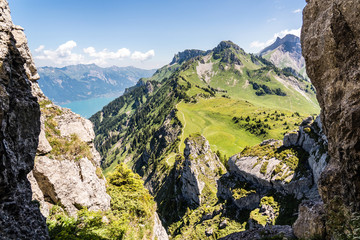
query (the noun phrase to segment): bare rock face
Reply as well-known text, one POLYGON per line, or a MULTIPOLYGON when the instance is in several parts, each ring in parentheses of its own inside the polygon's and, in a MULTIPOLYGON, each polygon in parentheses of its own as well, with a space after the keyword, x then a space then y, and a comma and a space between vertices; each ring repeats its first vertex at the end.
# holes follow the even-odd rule
POLYGON ((360 227, 356 217, 360 211, 360 128, 360 86, 359 82, 360 76, 360 5, 358 1, 350 0, 307 0, 308 3, 304 10, 303 24, 301 41, 308 74, 317 91, 317 97, 322 109, 321 117, 329 145, 330 162, 321 176, 319 183, 320 194, 325 204, 327 216, 327 232, 333 239, 344 238, 355 238, 360 227))
MULTIPOLYGON (((86 206, 90 211, 105 210, 109 209, 110 205, 110 198, 106 193, 105 183, 104 179, 100 179, 96 174, 96 167, 88 159, 83 158, 78 161, 63 160, 61 161, 49 159, 47 156, 37 158, 33 174, 35 176, 36 182, 43 194, 46 207, 49 203, 62 205, 68 214, 76 216, 78 210, 86 206)), ((47 208, 41 210, 46 217, 48 215, 47 208)), ((42 200, 40 195, 39 201, 42 200)))
POLYGON ((31 202, 32 196, 30 184, 25 176, 33 169, 40 128, 40 109, 36 99, 31 92, 32 85, 38 78, 27 44, 26 38, 21 28, 13 25, 8 4, 6 0, 0 0, 0 53, 0 119, 1 123, 0 134, 0 233, 0 239, 49 239, 45 219, 41 214, 37 204, 31 202))
POLYGON ((106 192, 106 182, 101 172, 100 165, 101 158, 99 154, 96 150, 92 141, 95 137, 91 122, 77 114, 73 113, 70 109, 62 108, 52 103, 42 92, 38 85, 34 85, 33 91, 41 105, 41 130, 35 165, 33 170, 28 176, 33 192, 33 199, 40 203, 40 209, 43 215, 47 217, 53 205, 60 205, 70 216, 76 216, 78 210, 84 207, 91 211, 106 210, 110 209, 110 197, 106 192), (70 145, 67 147, 59 149, 59 145, 70 145), (53 144, 54 148, 50 145, 49 141, 53 144))
POLYGON ((283 143, 285 147, 298 146, 305 150, 309 155, 308 162, 312 170, 313 175, 315 183, 317 183, 319 179, 321 174, 325 168, 327 164, 328 160, 328 151, 327 153, 328 146, 328 142, 326 137, 323 132, 322 124, 318 116, 314 121, 313 117, 309 117, 303 121, 298 131, 294 132, 287 133, 284 137, 283 143))
MULTIPOLYGON (((283 194, 293 194, 298 199, 304 198, 309 198, 311 194, 311 188, 314 187, 312 173, 307 170, 306 173, 295 172, 288 165, 283 163, 283 161, 274 157, 268 158, 268 156, 243 156, 241 152, 231 157, 228 162, 230 173, 241 180, 249 183, 255 187, 260 189, 267 190, 273 189, 283 194)), ((275 149, 282 149, 281 141, 273 142, 266 141, 260 144, 261 147, 272 147, 275 149)))
POLYGON ((200 206, 204 197, 202 193, 205 187, 208 189, 217 189, 217 180, 219 179, 220 175, 219 171, 225 172, 226 171, 216 154, 211 151, 209 143, 202 135, 195 135, 185 139, 185 144, 186 144, 184 152, 185 159, 182 161, 178 161, 176 167, 178 170, 179 178, 181 185, 181 195, 190 206, 195 207, 200 206))

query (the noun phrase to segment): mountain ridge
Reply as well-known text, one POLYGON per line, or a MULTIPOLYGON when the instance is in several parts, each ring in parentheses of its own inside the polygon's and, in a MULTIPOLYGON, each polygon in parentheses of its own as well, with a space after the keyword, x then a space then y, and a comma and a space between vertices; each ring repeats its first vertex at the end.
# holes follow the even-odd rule
POLYGON ((106 96, 119 96, 125 89, 134 85, 139 78, 151 76, 155 71, 154 69, 150 70, 139 69, 131 66, 125 67, 120 67, 114 66, 103 68, 94 64, 80 64, 76 65, 71 65, 60 68, 56 67, 42 67, 38 69, 41 78, 40 79, 39 84, 45 94, 53 101, 58 104, 62 104, 82 100, 106 96))

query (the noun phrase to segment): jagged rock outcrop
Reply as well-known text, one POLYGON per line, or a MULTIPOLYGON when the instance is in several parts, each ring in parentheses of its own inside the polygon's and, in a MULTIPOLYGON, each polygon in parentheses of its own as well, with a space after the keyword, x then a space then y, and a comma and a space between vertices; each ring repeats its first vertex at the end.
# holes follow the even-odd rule
POLYGON ((295 131, 285 134, 284 138, 283 143, 285 147, 298 146, 305 150, 309 155, 308 162, 312 170, 313 175, 315 183, 317 183, 319 179, 321 174, 325 168, 329 159, 327 150, 328 148, 328 144, 327 139, 323 132, 322 125, 319 115, 315 120, 311 117, 309 117, 302 122, 300 126, 298 131, 295 131))
POLYGON ((0 239, 49 239, 45 219, 41 214, 37 204, 31 201, 32 194, 30 184, 26 176, 33 168, 40 129, 40 109, 36 99, 31 92, 31 88, 38 78, 38 76, 28 48, 26 38, 21 27, 13 26, 7 0, 0 0, 0 7, 0 81, 0 119, 1 123, 0 136, 0 154, 1 158, 0 163, 0 239))
MULTIPOLYGON (((230 173, 235 176, 241 181, 247 182, 256 188, 260 189, 264 192, 273 189, 284 194, 294 194, 298 200, 304 197, 309 198, 310 189, 313 187, 313 181, 311 172, 305 169, 302 171, 297 171, 292 164, 286 161, 286 159, 278 159, 276 156, 272 157, 272 152, 263 156, 258 156, 251 150, 249 154, 240 153, 231 157, 228 162, 230 173)), ((258 147, 263 151, 273 148, 273 152, 280 151, 282 145, 280 141, 261 143, 258 147)), ((286 152, 288 158, 294 157, 297 153, 286 152)), ((298 160, 299 164, 304 164, 298 160)))
POLYGON ((42 92, 37 85, 33 85, 33 91, 41 105, 42 117, 41 126, 41 130, 37 154, 33 171, 27 176, 30 182, 33 190, 33 199, 39 202, 42 214, 47 217, 52 206, 56 204, 62 206, 67 213, 72 216, 76 216, 78 210, 86 206, 90 210, 106 210, 110 208, 110 197, 106 192, 105 180, 101 173, 100 164, 101 157, 94 147, 93 140, 95 136, 91 122, 74 113, 70 109, 62 108, 53 104, 42 92), (59 145, 65 145, 61 148, 59 145), (49 139, 52 143, 52 148, 49 139))
POLYGON ((217 182, 222 172, 225 172, 225 168, 220 161, 217 155, 212 152, 208 141, 203 136, 195 134, 186 139, 185 142, 184 159, 177 161, 175 167, 177 170, 179 180, 181 187, 181 195, 179 196, 187 202, 190 207, 197 207, 201 204, 205 197, 202 193, 205 188, 207 188, 207 192, 213 192, 217 187, 217 182))
POLYGON ((341 238, 353 238, 359 234, 360 223, 356 220, 360 210, 360 160, 360 97, 360 87, 359 83, 360 67, 360 26, 359 22, 360 14, 360 5, 357 1, 345 0, 307 0, 307 5, 304 10, 302 34, 301 38, 303 53, 307 66, 307 72, 313 84, 317 90, 317 98, 322 109, 321 116, 325 133, 328 137, 330 161, 320 178, 319 185, 320 194, 326 206, 327 222, 327 232, 332 239, 341 238))
POLYGON ((76 216, 78 210, 86 206, 90 211, 105 210, 110 209, 110 198, 106 193, 105 180, 96 175, 96 166, 86 158, 82 158, 76 162, 69 160, 54 160, 44 156, 37 158, 36 159, 35 167, 32 172, 35 182, 31 181, 33 189, 40 189, 41 193, 36 195, 34 193, 34 199, 39 201, 41 205, 41 209, 44 216, 48 216, 52 205, 57 204, 63 207, 69 215, 76 216))

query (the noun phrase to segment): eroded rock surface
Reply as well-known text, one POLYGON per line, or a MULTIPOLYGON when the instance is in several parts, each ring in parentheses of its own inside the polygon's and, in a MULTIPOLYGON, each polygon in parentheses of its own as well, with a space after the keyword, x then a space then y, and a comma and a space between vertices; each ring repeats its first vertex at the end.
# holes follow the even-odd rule
POLYGON ((101 172, 100 165, 101 158, 99 154, 96 150, 92 141, 95 137, 91 122, 77 114, 73 113, 70 109, 62 108, 52 103, 42 92, 37 84, 33 86, 33 93, 38 99, 41 105, 41 130, 35 165, 33 171, 27 176, 30 182, 33 190, 33 199, 39 202, 42 214, 47 217, 53 205, 61 205, 67 213, 72 216, 76 216, 78 210, 86 206, 90 211, 105 210, 110 209, 110 197, 106 192, 106 182, 101 172), (62 148, 57 145, 70 145, 62 148), (52 142, 53 148, 49 142, 52 142))
MULTIPOLYGON (((230 173, 235 176, 241 181, 247 182, 256 188, 262 190, 262 192, 273 189, 283 194, 293 194, 298 199, 305 198, 303 197, 309 198, 310 190, 313 186, 313 182, 312 173, 306 169, 306 163, 300 162, 299 160, 299 166, 302 165, 303 169, 302 171, 295 170, 290 163, 286 163, 286 160, 279 159, 275 156, 273 157, 269 156, 270 153, 264 156, 251 155, 256 151, 255 149, 250 151, 250 156, 243 156, 245 153, 240 153, 233 156, 228 161, 230 173)), ((283 148, 280 140, 275 145, 271 145, 273 142, 262 144, 258 147, 264 151, 269 148, 274 148, 274 152, 283 148)), ((291 156, 297 152, 289 153, 285 154, 289 154, 288 158, 293 157, 291 156)))
POLYGON ((200 205, 203 199, 202 192, 205 187, 208 189, 217 189, 217 180, 219 179, 221 171, 225 172, 225 168, 220 161, 217 155, 211 151, 209 143, 203 136, 199 135, 189 137, 185 141, 184 160, 177 162, 177 171, 179 175, 179 179, 181 184, 181 198, 185 199, 189 206, 196 207, 200 205))
POLYGON ((30 184, 25 176, 33 169, 40 128, 40 109, 36 98, 32 95, 31 90, 32 86, 38 78, 38 76, 28 48, 26 39, 22 28, 13 25, 7 0, 0 0, 0 119, 1 123, 0 134, 0 230, 0 239, 49 239, 45 219, 41 214, 37 204, 32 201, 32 194, 30 184))
POLYGON ((322 124, 319 115, 315 120, 311 117, 309 117, 302 122, 300 126, 298 131, 287 133, 284 137, 283 143, 285 147, 298 146, 305 150, 309 155, 308 162, 312 170, 313 175, 315 183, 317 183, 319 179, 321 174, 325 168, 329 159, 327 150, 328 148, 328 142, 326 137, 323 132, 322 124))
POLYGON ((360 227, 357 218, 360 208, 360 129, 360 86, 359 82, 360 70, 360 5, 358 1, 350 0, 307 0, 307 5, 304 10, 303 25, 301 37, 303 52, 306 62, 308 74, 317 91, 317 97, 322 110, 321 116, 325 132, 328 137, 330 161, 320 178, 319 183, 320 194, 326 206, 327 220, 327 232, 334 239, 344 237, 355 238, 360 227))

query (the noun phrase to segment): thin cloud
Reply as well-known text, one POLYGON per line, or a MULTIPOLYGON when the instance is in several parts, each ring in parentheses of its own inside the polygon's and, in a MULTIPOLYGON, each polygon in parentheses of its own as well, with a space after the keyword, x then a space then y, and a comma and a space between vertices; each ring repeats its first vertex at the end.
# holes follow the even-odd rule
POLYGON ((155 56, 155 51, 153 50, 151 50, 145 53, 141 53, 143 52, 136 51, 131 55, 131 59, 141 61, 145 61, 150 59, 155 56))
POLYGON ((67 64, 78 64, 84 61, 84 57, 80 54, 73 53, 72 51, 77 45, 75 41, 71 40, 61 45, 55 50, 44 50, 45 47, 42 45, 34 51, 39 52, 41 52, 41 55, 38 55, 34 57, 35 59, 42 60, 46 60, 54 63, 58 65, 67 64))
POLYGON ((84 48, 82 54, 76 53, 73 50, 77 47, 77 43, 71 39, 65 43, 60 45, 56 50, 46 50, 44 44, 40 46, 34 51, 39 54, 34 57, 36 60, 40 60, 44 62, 48 65, 64 66, 68 65, 77 64, 90 64, 94 63, 101 66, 106 66, 125 59, 133 60, 142 62, 150 59, 155 55, 155 51, 151 50, 145 53, 137 51, 132 52, 126 48, 121 48, 114 52, 104 49, 101 51, 97 51, 94 47, 90 47, 84 48))
POLYGON ((39 47, 35 49, 35 52, 40 52, 46 47, 44 45, 40 45, 39 47))
POLYGON ((275 42, 275 40, 279 37, 281 38, 287 35, 288 34, 292 34, 296 36, 300 37, 301 28, 297 29, 295 29, 289 30, 287 29, 282 31, 278 33, 275 33, 274 36, 270 39, 264 42, 258 41, 254 41, 250 43, 250 48, 254 49, 255 50, 259 50, 263 49, 268 46, 275 42))
POLYGON ((103 50, 99 52, 96 51, 94 47, 90 47, 83 49, 83 51, 92 57, 104 59, 122 59, 130 56, 131 54, 130 50, 126 48, 119 49, 117 52, 111 52, 106 49, 103 50))
POLYGON ((296 14, 298 13, 301 13, 303 11, 301 9, 297 9, 292 12, 296 14))

